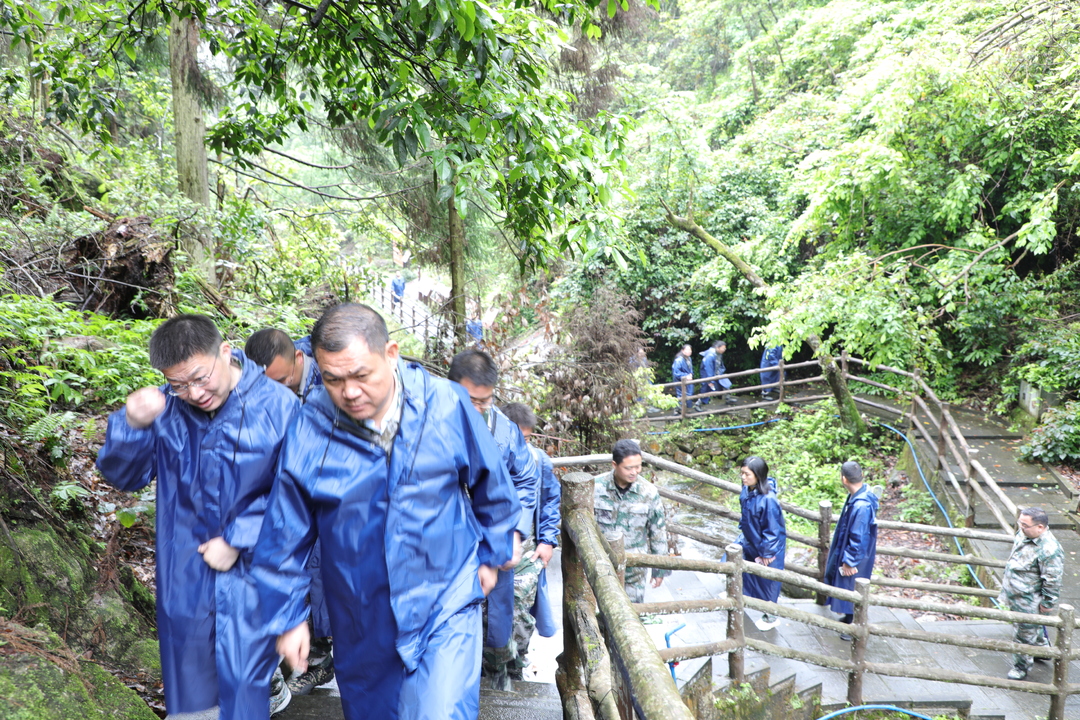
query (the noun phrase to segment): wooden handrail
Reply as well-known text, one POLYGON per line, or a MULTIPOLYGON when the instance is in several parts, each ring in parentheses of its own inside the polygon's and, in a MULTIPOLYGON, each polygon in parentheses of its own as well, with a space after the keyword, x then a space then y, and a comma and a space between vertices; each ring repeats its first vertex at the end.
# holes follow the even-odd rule
MULTIPOLYGON (((777 366, 762 368, 756 368, 713 376, 698 378, 696 377, 689 381, 695 384, 707 382, 712 382, 721 379, 726 379, 737 378, 776 370, 777 366)), ((800 368, 812 366, 821 366, 817 360, 810 360, 792 364, 785 364, 785 369, 789 370, 795 368, 800 368)), ((676 387, 680 385, 680 381, 673 381, 668 383, 654 384, 654 387, 665 388, 672 387, 676 387)))

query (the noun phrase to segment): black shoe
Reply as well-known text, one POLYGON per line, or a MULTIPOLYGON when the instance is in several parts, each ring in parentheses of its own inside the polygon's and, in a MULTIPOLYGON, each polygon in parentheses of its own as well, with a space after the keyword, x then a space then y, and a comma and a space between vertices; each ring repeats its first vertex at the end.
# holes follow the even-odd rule
POLYGON ((308 669, 302 674, 292 677, 287 683, 289 689, 293 695, 308 695, 315 688, 331 681, 335 676, 334 664, 332 655, 325 655, 318 664, 309 664, 308 669))
POLYGON ((491 679, 493 689, 498 691, 509 692, 513 692, 513 683, 508 673, 505 669, 500 672, 493 675, 491 679))
POLYGON ((853 640, 853 636, 849 634, 845 633, 841 633, 839 636, 842 641, 844 641, 849 642, 853 640))

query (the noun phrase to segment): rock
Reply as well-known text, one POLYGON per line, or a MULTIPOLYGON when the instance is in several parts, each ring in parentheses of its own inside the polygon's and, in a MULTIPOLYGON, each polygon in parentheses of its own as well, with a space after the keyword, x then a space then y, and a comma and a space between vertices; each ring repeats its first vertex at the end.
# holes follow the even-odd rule
POLYGON ((674 461, 679 464, 685 466, 690 466, 693 462, 693 458, 686 452, 678 449, 674 454, 674 461))
POLYGON ((64 337, 56 338, 53 342, 73 348, 97 352, 105 349, 117 347, 116 343, 100 338, 92 336, 80 335, 73 335, 64 337))
POLYGON ((26 652, 0 656, 0 699, 0 720, 148 720, 157 720, 157 716, 136 693, 94 662, 80 662, 78 674, 66 670, 38 655, 26 652))

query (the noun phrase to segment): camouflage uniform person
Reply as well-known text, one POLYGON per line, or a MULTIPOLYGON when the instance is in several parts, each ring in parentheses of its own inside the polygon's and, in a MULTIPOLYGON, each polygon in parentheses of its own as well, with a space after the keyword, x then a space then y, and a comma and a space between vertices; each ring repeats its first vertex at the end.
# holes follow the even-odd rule
MULTIPOLYGON (((1004 573, 998 602, 1012 611, 1035 614, 1049 614, 1057 603, 1061 589, 1063 570, 1063 549, 1049 529, 1049 521, 1046 512, 1039 508, 1026 508, 1020 511, 1018 531, 1004 573)), ((1018 623, 1014 637, 1015 642, 1043 647, 1049 644, 1042 625, 1035 623, 1018 623)), ((1024 679, 1033 664, 1032 655, 1013 654, 1013 669, 1007 674, 1010 679, 1024 679)))
MULTIPOLYGON (((622 532, 625 552, 668 555, 665 513, 657 489, 653 484, 638 477, 642 467, 641 451, 636 441, 623 439, 617 442, 612 451, 612 471, 594 478, 594 506, 597 522, 605 537, 611 538, 622 532)), ((647 568, 626 568, 625 589, 632 602, 643 603, 647 568)), ((652 587, 658 587, 670 571, 654 569, 652 573, 652 587)))

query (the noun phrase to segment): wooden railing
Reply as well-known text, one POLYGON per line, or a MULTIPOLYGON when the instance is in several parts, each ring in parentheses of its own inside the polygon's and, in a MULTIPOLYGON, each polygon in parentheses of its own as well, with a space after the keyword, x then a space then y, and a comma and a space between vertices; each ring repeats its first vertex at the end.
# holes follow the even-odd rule
POLYGON ((431 357, 437 355, 441 349, 452 349, 454 345, 454 329, 449 319, 447 306, 432 307, 419 302, 407 295, 399 301, 394 299, 391 288, 380 282, 373 290, 373 298, 383 310, 399 321, 404 329, 423 340, 425 344, 425 357, 431 357))
MULTIPOLYGON (((1080 693, 1080 685, 1068 681, 1069 663, 1080 656, 1072 647, 1072 636, 1077 624, 1073 606, 1060 604, 1057 615, 1034 615, 966 605, 957 605, 870 594, 871 580, 857 579, 855 592, 832 587, 793 569, 778 570, 753 563, 744 563, 740 545, 726 545, 729 561, 693 560, 670 556, 624 554, 620 538, 606 542, 593 517, 593 480, 589 474, 574 472, 563 477, 563 503, 564 651, 557 676, 567 718, 629 719, 631 706, 643 720, 692 718, 663 663, 727 653, 730 678, 737 683, 745 681, 745 649, 843 671, 848 674, 848 702, 862 704, 865 673, 964 684, 1048 695, 1051 699, 1049 720, 1065 720, 1065 703, 1070 694, 1080 693), (867 658, 867 644, 872 636, 1007 653, 1021 652, 1054 662, 1053 683, 1031 682, 908 664, 877 663, 867 658), (1032 623, 1058 628, 1056 644, 1047 648, 1006 641, 915 630, 868 622, 870 606, 937 612, 1009 623, 1032 623), (622 587, 626 566, 719 573, 727 576, 727 597, 705 600, 631 604, 622 587), (843 658, 795 649, 745 636, 743 611, 745 607, 853 636, 849 658, 843 658), (639 614, 729 611, 725 637, 705 644, 658 650, 639 621, 639 614), (744 572, 854 603, 854 622, 846 624, 792 607, 744 596, 741 585, 744 572)), ((980 532, 957 528, 953 532, 980 532)))
MULTIPOLYGON (((833 514, 832 501, 820 500, 818 511, 813 511, 780 499, 780 505, 784 512, 817 524, 816 536, 805 535, 791 530, 787 532, 787 539, 817 550, 816 567, 811 568, 791 563, 786 564, 790 571, 823 582, 833 524, 839 519, 833 514)), ((991 542, 1012 543, 1015 535, 972 528, 956 528, 878 519, 878 528, 991 542)), ((879 545, 876 553, 921 560, 1002 569, 1006 561, 970 554, 954 554, 879 545)), ((646 464, 722 490, 737 497, 742 486, 652 454, 642 452, 642 459, 646 464)), ((997 590, 874 577, 871 581, 874 585, 917 589, 923 591, 991 598, 997 596, 997 590)), ((741 514, 712 502, 658 485, 658 493, 666 499, 738 523, 741 514)), ((677 523, 668 523, 668 531, 709 545, 726 549, 731 539, 717 537, 677 523)), ((558 467, 610 466, 611 454, 553 458, 553 464, 558 467)), ((819 593, 817 597, 819 604, 825 603, 825 596, 819 593)))
MULTIPOLYGON (((891 374, 903 379, 895 386, 858 375, 851 371, 852 366, 870 369, 870 364, 862 359, 850 356, 845 352, 840 356, 842 373, 845 381, 858 383, 891 393, 895 399, 909 405, 909 410, 904 411, 855 395, 853 400, 860 405, 897 415, 936 456, 935 468, 948 483, 954 494, 956 506, 969 526, 975 521, 973 497, 981 500, 1001 528, 1008 533, 1013 533, 1019 509, 998 484, 984 465, 972 457, 973 452, 954 417, 949 404, 941 400, 919 374, 884 365, 873 366, 873 371, 891 374), (950 459, 959 470, 960 477, 952 470, 950 459)), ((716 414, 777 405, 782 402, 790 404, 814 402, 833 398, 831 394, 792 395, 785 389, 824 382, 823 374, 792 380, 786 378, 786 371, 820 365, 816 360, 786 365, 781 358, 780 365, 769 368, 758 368, 729 374, 657 385, 662 388, 681 387, 684 393, 679 415, 649 417, 649 421, 670 421, 688 418, 687 405, 695 400, 752 393, 774 388, 778 390, 778 399, 756 400, 733 407, 708 410, 716 414), (686 396, 686 385, 743 377, 770 371, 779 371, 779 382, 703 393, 686 396)))

